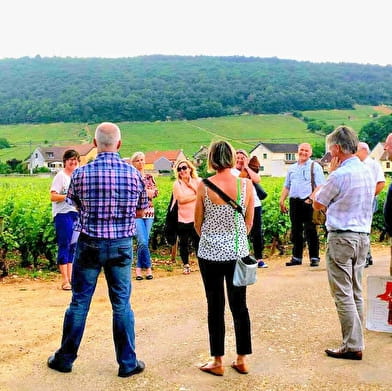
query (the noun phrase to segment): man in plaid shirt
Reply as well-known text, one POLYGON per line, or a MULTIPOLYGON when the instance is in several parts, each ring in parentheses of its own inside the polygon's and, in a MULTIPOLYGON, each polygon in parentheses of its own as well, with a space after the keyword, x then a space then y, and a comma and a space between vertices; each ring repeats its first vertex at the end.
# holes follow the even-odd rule
POLYGON ((118 376, 128 377, 144 371, 145 364, 136 358, 135 348, 134 315, 130 305, 132 249, 132 238, 135 234, 135 217, 143 217, 143 211, 148 205, 148 198, 139 172, 120 158, 118 151, 121 145, 121 131, 114 123, 102 123, 96 129, 94 143, 98 150, 97 158, 92 162, 75 170, 72 176, 66 202, 73 203, 79 210, 80 220, 76 230, 80 231, 74 262, 72 280, 72 300, 65 314, 61 347, 48 360, 48 367, 61 372, 71 372, 83 334, 87 315, 100 271, 104 268, 113 312, 113 336, 119 369, 118 376))
POLYGON ((367 166, 362 163, 356 155, 358 142, 357 136, 351 128, 344 126, 339 126, 327 137, 327 143, 332 157, 331 166, 334 170, 329 176, 325 184, 314 193, 313 207, 318 210, 325 208, 327 217, 326 224, 328 233, 326 259, 328 278, 332 295, 334 299, 341 326, 342 342, 339 348, 324 350, 329 357, 341 359, 361 360, 364 347, 362 322, 363 316, 362 280, 369 246, 369 239, 373 210, 372 206, 376 185, 376 181, 367 166))

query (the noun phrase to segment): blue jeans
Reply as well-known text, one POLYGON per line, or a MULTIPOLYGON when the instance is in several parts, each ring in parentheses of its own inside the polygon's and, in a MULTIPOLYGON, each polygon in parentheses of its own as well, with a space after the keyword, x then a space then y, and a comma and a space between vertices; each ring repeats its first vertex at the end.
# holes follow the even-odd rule
POLYGON ((130 280, 132 259, 132 238, 125 238, 116 240, 91 238, 81 233, 77 246, 72 275, 72 300, 65 314, 63 328, 63 335, 60 349, 55 354, 55 359, 67 366, 71 366, 77 356, 78 349, 82 338, 91 301, 101 269, 104 268, 113 314, 113 336, 117 361, 119 365, 119 373, 126 373, 136 368, 137 364, 135 349, 134 315, 130 306, 131 284, 130 280))
POLYGON ((149 238, 150 232, 153 224, 154 218, 138 218, 135 220, 136 224, 137 251, 137 262, 136 266, 139 268, 151 268, 151 261, 149 249, 149 238))
POLYGON ((73 230, 74 226, 78 219, 78 212, 71 212, 65 213, 58 213, 54 218, 54 223, 55 227, 58 250, 57 263, 61 265, 74 262, 73 261, 75 250, 75 243, 72 242, 73 230))

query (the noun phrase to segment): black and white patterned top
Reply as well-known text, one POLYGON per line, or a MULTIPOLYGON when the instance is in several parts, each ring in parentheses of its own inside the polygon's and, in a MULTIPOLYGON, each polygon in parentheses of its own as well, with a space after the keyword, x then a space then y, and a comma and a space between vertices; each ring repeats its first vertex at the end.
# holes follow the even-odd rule
MULTIPOLYGON (((201 234, 198 252, 198 257, 207 260, 221 262, 225 262, 237 259, 237 256, 244 257, 249 254, 249 250, 247 238, 246 227, 244 219, 241 215, 237 214, 238 234, 238 255, 235 250, 236 223, 235 210, 228 204, 219 205, 212 202, 208 196, 207 188, 206 186, 204 201, 204 219, 201 228, 201 234)), ((245 212, 246 181, 242 180, 240 204, 245 212)))

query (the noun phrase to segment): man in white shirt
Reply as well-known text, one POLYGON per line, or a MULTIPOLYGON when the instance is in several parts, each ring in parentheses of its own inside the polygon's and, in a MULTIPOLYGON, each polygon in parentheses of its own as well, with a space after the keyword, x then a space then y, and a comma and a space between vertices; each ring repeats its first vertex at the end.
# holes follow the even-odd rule
MULTIPOLYGON (((385 185, 385 177, 380 164, 369 156, 370 150, 368 144, 364 142, 359 142, 356 154, 359 158, 370 170, 376 183, 376 187, 374 200, 373 205, 373 214, 377 211, 378 207, 377 196, 383 189, 385 185)), ((371 250, 369 246, 369 251, 366 259, 366 263, 365 268, 369 266, 369 265, 373 265, 373 260, 371 254, 371 250)))

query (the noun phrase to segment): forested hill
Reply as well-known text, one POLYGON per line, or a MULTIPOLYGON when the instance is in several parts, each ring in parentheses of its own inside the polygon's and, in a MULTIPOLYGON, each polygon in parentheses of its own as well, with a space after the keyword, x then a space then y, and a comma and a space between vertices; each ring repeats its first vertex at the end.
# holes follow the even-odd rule
POLYGON ((272 58, 159 56, 161 55, 130 58, 108 59, 44 58, 38 57, 0 60, 0 123, 6 124, 15 123, 81 122, 120 121, 150 121, 172 119, 190 119, 221 116, 242 113, 276 113, 318 109, 351 108, 353 104, 375 105, 392 103, 392 66, 323 63, 319 64, 272 58))

